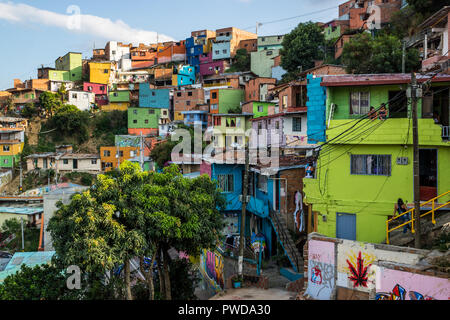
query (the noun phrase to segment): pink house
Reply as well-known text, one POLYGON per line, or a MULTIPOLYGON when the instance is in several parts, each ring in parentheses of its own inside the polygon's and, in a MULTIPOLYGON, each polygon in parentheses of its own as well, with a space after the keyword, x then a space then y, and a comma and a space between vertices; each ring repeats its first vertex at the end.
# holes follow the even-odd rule
POLYGON ((92 92, 97 95, 106 95, 108 94, 107 89, 107 85, 103 84, 92 83, 88 82, 84 82, 83 87, 83 91, 92 92))
POLYGON ((225 62, 222 60, 212 62, 208 63, 200 64, 200 72, 199 70, 200 75, 205 76, 224 73, 225 67, 225 62))

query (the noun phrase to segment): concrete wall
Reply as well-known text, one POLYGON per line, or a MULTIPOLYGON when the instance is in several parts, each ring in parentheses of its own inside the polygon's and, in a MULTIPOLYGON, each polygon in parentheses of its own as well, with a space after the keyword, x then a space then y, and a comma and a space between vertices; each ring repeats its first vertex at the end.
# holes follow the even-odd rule
MULTIPOLYGON (((359 242, 325 237, 316 233, 310 233, 308 237, 308 241, 304 249, 305 273, 308 288, 305 293, 316 299, 322 300, 361 299, 369 300, 388 298, 392 292, 397 293, 394 289, 396 284, 400 284, 406 291, 419 293, 424 296, 447 300, 450 296, 450 282, 447 276, 437 272, 425 271, 423 260, 429 255, 431 251, 408 248, 359 242)), ((413 297, 421 297, 413 293, 413 297)))

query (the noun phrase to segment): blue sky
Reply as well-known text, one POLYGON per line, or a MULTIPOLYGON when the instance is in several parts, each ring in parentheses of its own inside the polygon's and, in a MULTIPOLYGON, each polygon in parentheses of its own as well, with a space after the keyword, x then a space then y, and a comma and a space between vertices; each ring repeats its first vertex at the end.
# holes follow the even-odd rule
POLYGON ((300 23, 311 20, 325 22, 337 17, 338 11, 337 6, 345 0, 193 0, 189 1, 175 0, 150 0, 116 1, 95 0, 83 1, 70 0, 8 1, 0 0, 0 35, 3 43, 0 53, 0 90, 12 87, 14 77, 23 80, 37 77, 37 68, 42 65, 54 67, 55 59, 69 51, 82 52, 84 57, 91 58, 93 45, 100 48, 109 40, 122 40, 136 44, 142 39, 148 43, 155 39, 158 32, 160 41, 163 37, 179 40, 187 38, 193 30, 208 29, 213 30, 232 26, 254 32, 257 21, 264 24, 259 28, 258 35, 286 34, 300 23), (297 18, 275 23, 263 23, 297 16, 302 16, 297 18), (70 17, 74 13, 79 13, 82 18, 70 17), (307 14, 323 10, 321 13, 307 14))

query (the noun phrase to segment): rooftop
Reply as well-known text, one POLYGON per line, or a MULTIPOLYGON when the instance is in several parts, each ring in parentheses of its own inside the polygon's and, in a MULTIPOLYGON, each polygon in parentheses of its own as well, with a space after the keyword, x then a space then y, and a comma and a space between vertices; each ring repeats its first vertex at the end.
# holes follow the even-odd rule
MULTIPOLYGON (((321 85, 328 87, 354 86, 365 85, 377 85, 400 84, 407 84, 411 82, 411 74, 406 74, 399 73, 395 74, 361 74, 355 75, 351 74, 337 75, 326 75, 322 76, 323 79, 321 85)), ((432 82, 450 82, 450 75, 439 74, 435 76, 432 82)), ((430 75, 425 75, 417 74, 416 77, 418 83, 424 82, 432 78, 430 75)))

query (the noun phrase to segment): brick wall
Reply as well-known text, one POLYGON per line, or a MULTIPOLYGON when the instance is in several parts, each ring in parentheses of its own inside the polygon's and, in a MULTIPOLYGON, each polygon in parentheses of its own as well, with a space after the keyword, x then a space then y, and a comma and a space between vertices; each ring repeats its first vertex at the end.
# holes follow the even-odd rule
MULTIPOLYGON (((282 196, 280 200, 280 209, 285 215, 286 220, 288 229, 295 230, 295 224, 293 214, 296 208, 295 203, 295 195, 297 191, 302 192, 303 188, 303 178, 305 173, 303 168, 294 169, 286 170, 280 172, 280 178, 287 180, 287 188, 286 193, 287 197, 284 197, 282 196), (287 212, 283 212, 286 210, 286 198, 287 198, 287 208, 287 212)), ((285 183, 282 179, 280 187, 285 188, 285 183)), ((303 206, 305 209, 306 207, 304 204, 303 206)))

